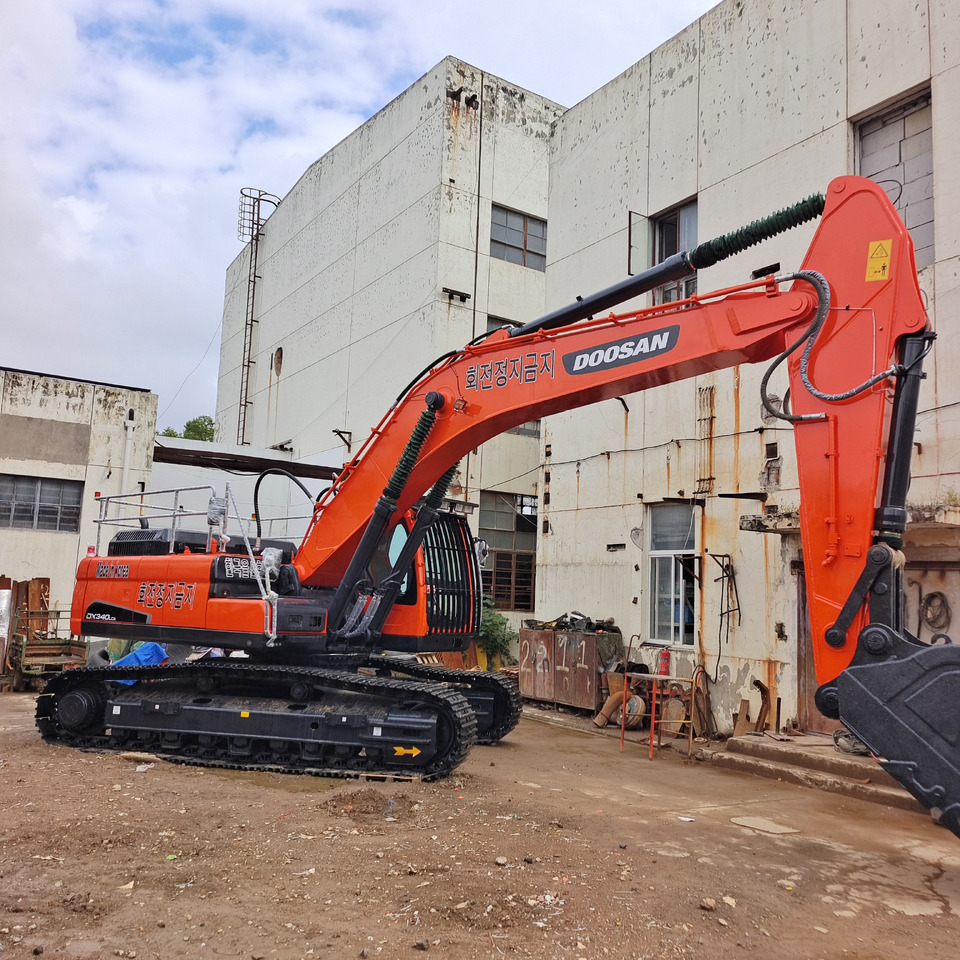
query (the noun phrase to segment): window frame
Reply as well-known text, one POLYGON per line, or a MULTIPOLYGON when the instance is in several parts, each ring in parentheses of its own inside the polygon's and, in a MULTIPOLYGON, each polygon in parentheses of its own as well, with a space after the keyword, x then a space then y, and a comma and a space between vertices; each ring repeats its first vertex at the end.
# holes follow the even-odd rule
POLYGON ((546 264, 547 221, 529 214, 508 208, 498 204, 491 204, 491 214, 490 257, 544 272, 546 264), (502 214, 502 223, 497 219, 502 214))
POLYGON ((479 536, 488 542, 488 554, 481 572, 483 593, 491 596, 496 609, 532 612, 535 606, 536 546, 538 515, 537 496, 496 491, 480 491, 479 536))
POLYGON ((490 550, 481 574, 484 595, 491 596, 495 609, 512 611, 533 612, 535 604, 536 553, 527 551, 490 550), (500 579, 499 575, 506 569, 508 579, 500 579))
MULTIPOLYGON (((666 210, 655 216, 650 218, 653 262, 653 267, 679 252, 695 248, 697 242, 698 220, 698 200, 694 198, 666 210), (672 228, 674 235, 669 241, 664 233, 667 227, 672 228)), ((697 278, 694 274, 674 282, 663 285, 654 289, 653 294, 654 304, 659 305, 686 299, 697 293, 697 278)))
MULTIPOLYGON (((405 522, 401 519, 387 536, 382 537, 367 569, 367 574, 371 582, 377 586, 389 577, 409 536, 409 531, 405 522)), ((394 602, 403 605, 411 605, 417 603, 417 587, 414 562, 404 576, 394 602)))
POLYGON ((58 478, 11 474, 0 474, 0 530, 26 530, 43 533, 79 533, 83 502, 84 482, 58 478), (70 494, 65 501, 64 493, 70 494))
POLYGON ((504 432, 508 434, 529 437, 539 438, 541 434, 541 422, 539 418, 535 420, 527 421, 514 427, 509 428, 504 432))
POLYGON ((696 551, 695 504, 662 503, 649 505, 647 516, 649 533, 647 542, 648 596, 648 627, 651 640, 686 649, 696 645, 698 555, 696 551), (675 508, 686 505, 690 512, 688 533, 682 545, 655 547, 656 523, 655 516, 667 513, 662 508, 675 508), (665 607, 670 612, 665 616, 661 615, 665 607), (665 623, 667 636, 663 635, 665 623))
POLYGON ((933 120, 931 91, 929 86, 907 98, 890 104, 853 122, 854 133, 855 172, 871 179, 886 189, 887 183, 896 185, 895 189, 887 189, 887 193, 913 239, 918 270, 932 265, 936 259, 935 232, 935 191, 933 161, 933 120), (917 138, 929 131, 930 150, 917 150, 917 138), (916 118, 925 111, 929 111, 929 125, 916 127, 916 118), (872 136, 880 140, 873 150, 864 151, 864 141, 872 136), (902 124, 901 136, 895 140, 890 138, 895 124, 902 124), (890 152, 895 142, 897 146, 895 163, 890 152), (876 166, 881 157, 884 165, 876 166))

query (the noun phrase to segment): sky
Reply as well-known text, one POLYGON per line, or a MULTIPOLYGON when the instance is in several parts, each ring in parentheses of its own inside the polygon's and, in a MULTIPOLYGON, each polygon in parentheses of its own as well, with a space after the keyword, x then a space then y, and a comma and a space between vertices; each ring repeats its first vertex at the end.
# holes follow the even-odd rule
POLYGON ((240 189, 249 186, 283 197, 311 164, 446 56, 453 56, 569 107, 580 101, 715 6, 715 0, 593 0, 591 4, 561 0, 491 0, 475 5, 423 0, 281 0, 268 4, 260 0, 1 0, 0 22, 0 206, 6 219, 0 238, 0 366, 148 389, 159 395, 158 428, 175 427, 198 415, 214 416, 225 271, 243 247, 236 232, 240 189))

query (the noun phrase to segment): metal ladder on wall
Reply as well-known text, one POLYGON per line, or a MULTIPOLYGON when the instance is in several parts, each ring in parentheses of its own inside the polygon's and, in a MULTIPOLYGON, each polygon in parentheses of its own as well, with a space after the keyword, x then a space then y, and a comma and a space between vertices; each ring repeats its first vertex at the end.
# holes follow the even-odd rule
POLYGON ((255 365, 253 354, 254 329, 257 322, 255 315, 256 288, 259 277, 258 268, 259 241, 263 234, 264 217, 261 212, 263 202, 277 206, 281 199, 257 188, 241 188, 238 225, 238 239, 250 243, 246 305, 240 387, 237 439, 237 445, 246 445, 246 425, 248 409, 251 403, 251 381, 255 365))

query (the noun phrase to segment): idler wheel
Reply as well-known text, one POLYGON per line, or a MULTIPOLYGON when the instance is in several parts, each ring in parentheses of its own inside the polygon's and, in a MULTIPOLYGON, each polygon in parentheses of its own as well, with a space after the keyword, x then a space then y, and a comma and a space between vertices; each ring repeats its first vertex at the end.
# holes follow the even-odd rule
POLYGON ((60 698, 57 705, 57 717, 61 725, 68 730, 78 733, 86 732, 94 728, 102 728, 104 724, 104 700, 101 690, 91 686, 82 686, 69 691, 60 698))
POLYGON ((313 693, 313 685, 306 681, 302 680, 298 680, 293 682, 290 688, 290 696, 295 701, 308 701, 312 699, 313 693))

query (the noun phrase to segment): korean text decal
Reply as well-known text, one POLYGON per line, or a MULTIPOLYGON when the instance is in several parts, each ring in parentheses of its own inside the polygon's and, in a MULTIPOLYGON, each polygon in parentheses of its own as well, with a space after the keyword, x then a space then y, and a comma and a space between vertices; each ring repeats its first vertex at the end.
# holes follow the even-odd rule
POLYGON ((174 583, 150 582, 141 582, 138 597, 138 603, 144 607, 159 609, 168 606, 178 610, 185 608, 193 609, 196 587, 196 583, 181 582, 174 583))
POLYGON ((530 352, 521 356, 475 364, 467 368, 464 386, 467 390, 487 390, 505 387, 512 382, 523 383, 535 383, 542 377, 553 379, 555 375, 555 350, 539 352, 530 352))

